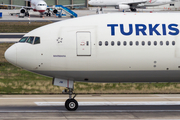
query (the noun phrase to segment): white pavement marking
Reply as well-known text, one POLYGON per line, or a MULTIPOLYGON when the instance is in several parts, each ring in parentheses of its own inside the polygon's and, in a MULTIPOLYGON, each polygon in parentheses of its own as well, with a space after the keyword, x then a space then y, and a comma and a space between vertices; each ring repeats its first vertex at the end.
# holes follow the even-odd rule
POLYGON ((19 38, 2 38, 4 39, 0 38, 0 42, 17 42, 21 39, 19 38))
MULTIPOLYGON (((140 102, 78 102, 79 106, 87 106, 102 105, 116 105, 114 106, 121 105, 180 105, 180 102, 176 101, 157 101, 159 102, 155 101, 147 102, 142 101, 140 102)), ((38 106, 64 106, 65 102, 33 102, 38 106)))

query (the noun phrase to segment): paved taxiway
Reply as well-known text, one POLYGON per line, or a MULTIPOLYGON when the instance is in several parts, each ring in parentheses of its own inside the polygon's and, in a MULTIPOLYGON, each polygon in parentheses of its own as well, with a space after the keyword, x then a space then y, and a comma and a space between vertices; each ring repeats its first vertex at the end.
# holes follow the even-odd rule
POLYGON ((14 43, 19 41, 21 37, 22 38, 23 37, 25 33, 0 33, 0 43, 14 43))
POLYGON ((96 119, 100 120, 104 119, 108 120, 117 119, 160 119, 162 120, 167 119, 180 119, 180 94, 166 94, 168 95, 160 94, 148 94, 146 95, 138 94, 136 95, 79 95, 75 98, 79 103, 79 107, 77 111, 69 112, 64 107, 64 102, 68 97, 68 95, 0 95, 0 119, 26 119, 30 120, 43 119, 43 120, 48 119, 54 120, 59 119, 63 120, 84 119, 96 119))
MULTIPOLYGON (((17 9, 13 10, 0 10, 1 13, 2 11, 2 15, 3 15, 1 19, 0 18, 0 22, 18 22, 16 21, 23 22, 33 22, 37 21, 44 22, 50 21, 54 22, 68 19, 72 19, 68 14, 66 17, 58 18, 54 15, 53 15, 49 17, 50 16, 45 16, 42 18, 41 18, 39 13, 37 12, 29 11, 30 15, 30 17, 19 18, 17 14, 16 16, 15 14, 12 16, 9 14, 14 13, 19 13, 19 10, 17 9)), ((78 14, 78 17, 92 15, 97 14, 97 8, 95 7, 91 7, 93 8, 89 8, 89 10, 73 10, 74 12, 78 14)), ((131 12, 133 14, 139 13, 143 13, 147 12, 145 13, 154 12, 152 13, 159 12, 180 12, 178 11, 171 11, 163 9, 137 9, 137 12, 131 12)), ((121 12, 117 9, 114 9, 114 7, 106 7, 108 8, 103 8, 103 13, 119 13, 121 12)), ((128 12, 123 12, 125 13, 123 14, 130 13, 130 11, 126 11, 128 12)))

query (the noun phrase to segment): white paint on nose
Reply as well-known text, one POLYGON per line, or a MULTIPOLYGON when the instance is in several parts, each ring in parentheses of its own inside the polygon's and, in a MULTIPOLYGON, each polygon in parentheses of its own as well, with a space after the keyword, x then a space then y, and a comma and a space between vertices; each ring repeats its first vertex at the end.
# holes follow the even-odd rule
POLYGON ((17 63, 17 54, 16 45, 13 45, 5 51, 4 55, 7 61, 11 63, 12 64, 16 65, 17 63))

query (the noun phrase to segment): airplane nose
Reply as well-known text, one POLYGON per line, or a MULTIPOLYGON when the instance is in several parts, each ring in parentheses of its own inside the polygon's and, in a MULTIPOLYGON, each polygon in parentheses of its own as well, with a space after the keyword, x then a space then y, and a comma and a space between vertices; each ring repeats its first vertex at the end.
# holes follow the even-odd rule
POLYGON ((16 59, 17 55, 16 45, 13 45, 5 51, 4 55, 7 61, 11 63, 12 64, 16 65, 17 63, 17 57, 16 59))

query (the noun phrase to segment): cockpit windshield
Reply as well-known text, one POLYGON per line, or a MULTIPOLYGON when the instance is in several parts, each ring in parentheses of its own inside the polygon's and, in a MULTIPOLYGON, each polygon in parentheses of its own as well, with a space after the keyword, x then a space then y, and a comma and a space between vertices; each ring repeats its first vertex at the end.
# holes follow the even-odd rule
POLYGON ((28 36, 21 38, 22 39, 18 42, 22 43, 26 43, 25 42, 27 43, 34 44, 40 44, 40 37, 36 37, 32 36, 29 37, 28 36))
POLYGON ((38 4, 38 6, 46 6, 46 4, 38 4))
POLYGON ((34 44, 40 44, 40 37, 36 37, 34 41, 34 44))
POLYGON ((21 38, 22 39, 18 42, 25 42, 26 41, 28 37, 25 37, 21 38))
POLYGON ((34 39, 34 37, 29 37, 27 41, 27 43, 28 43, 32 44, 34 39))

